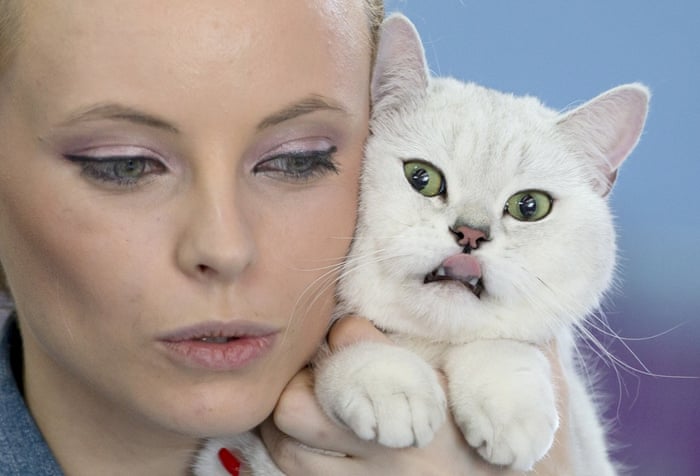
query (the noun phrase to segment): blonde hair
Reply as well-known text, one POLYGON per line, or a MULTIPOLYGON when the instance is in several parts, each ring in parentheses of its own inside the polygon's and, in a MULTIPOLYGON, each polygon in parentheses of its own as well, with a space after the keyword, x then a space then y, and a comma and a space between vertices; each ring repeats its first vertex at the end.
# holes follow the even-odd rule
POLYGON ((385 15, 384 2, 383 0, 366 0, 367 13, 370 27, 370 40, 372 55, 372 59, 374 60, 379 38, 379 29, 385 15))

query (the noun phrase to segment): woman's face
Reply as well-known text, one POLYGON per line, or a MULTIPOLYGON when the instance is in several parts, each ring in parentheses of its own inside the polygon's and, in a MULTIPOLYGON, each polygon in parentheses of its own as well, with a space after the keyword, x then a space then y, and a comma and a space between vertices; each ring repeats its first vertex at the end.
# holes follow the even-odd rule
POLYGON ((354 225, 358 175, 368 116, 369 35, 363 2, 290 1, 50 0, 26 3, 22 43, 15 62, 0 84, 0 257, 17 304, 24 339, 29 403, 52 393, 88 405, 109 405, 114 412, 187 435, 214 435, 249 429, 268 414, 286 382, 314 351, 325 330, 334 300, 329 271, 345 254, 354 225))

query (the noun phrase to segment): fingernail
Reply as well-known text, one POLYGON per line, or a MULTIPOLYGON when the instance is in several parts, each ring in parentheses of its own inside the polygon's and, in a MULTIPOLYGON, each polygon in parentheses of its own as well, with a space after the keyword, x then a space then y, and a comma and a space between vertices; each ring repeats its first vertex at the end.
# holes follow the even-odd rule
POLYGON ((239 473, 241 464, 239 460, 226 448, 221 448, 218 453, 219 460, 225 469, 233 476, 239 476, 239 473))

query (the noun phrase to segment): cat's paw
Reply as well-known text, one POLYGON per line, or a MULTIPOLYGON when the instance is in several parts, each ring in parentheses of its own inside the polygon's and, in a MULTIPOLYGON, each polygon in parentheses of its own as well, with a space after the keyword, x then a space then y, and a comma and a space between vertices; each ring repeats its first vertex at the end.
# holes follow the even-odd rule
POLYGON ((353 345, 325 358, 317 371, 315 388, 318 400, 328 415, 350 428, 358 437, 392 447, 424 446, 431 441, 435 433, 444 422, 446 414, 446 399, 435 370, 425 361, 416 354, 404 348, 386 344, 366 342, 353 345))
POLYGON ((448 374, 453 415, 465 438, 487 461, 521 471, 530 470, 536 462, 544 456, 552 445, 559 422, 549 364, 546 358, 537 348, 524 344, 505 342, 503 349, 493 349, 479 357, 470 356, 471 369, 457 377, 452 373, 459 364, 453 365, 448 374))

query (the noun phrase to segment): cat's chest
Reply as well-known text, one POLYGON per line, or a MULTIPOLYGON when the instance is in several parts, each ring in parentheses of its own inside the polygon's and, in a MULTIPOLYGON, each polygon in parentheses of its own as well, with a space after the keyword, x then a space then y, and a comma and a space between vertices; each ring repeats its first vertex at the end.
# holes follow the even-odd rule
POLYGON ((388 335, 392 341, 398 345, 412 350, 436 368, 442 368, 445 354, 453 346, 450 343, 431 341, 430 340, 398 333, 389 333, 388 335))

